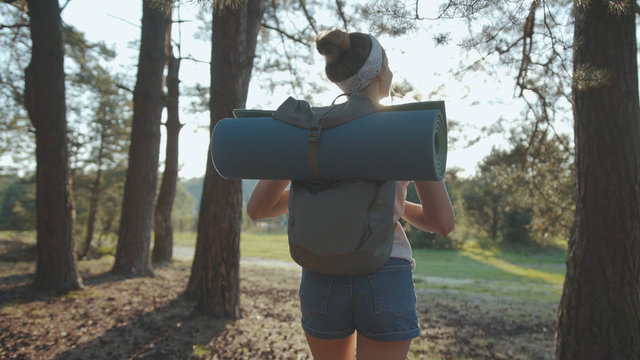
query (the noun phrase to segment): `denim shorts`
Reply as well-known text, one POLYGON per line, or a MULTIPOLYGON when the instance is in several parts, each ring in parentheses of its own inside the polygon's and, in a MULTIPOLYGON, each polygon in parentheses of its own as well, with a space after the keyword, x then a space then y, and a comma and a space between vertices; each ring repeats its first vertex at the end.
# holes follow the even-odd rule
POLYGON ((416 298, 410 263, 404 259, 390 258, 385 265, 372 274, 353 276, 327 275, 303 269, 299 292, 302 316, 302 326, 307 333, 314 337, 327 340, 343 338, 349 336, 356 330, 359 334, 376 341, 398 341, 411 339, 420 335, 416 304, 416 298))

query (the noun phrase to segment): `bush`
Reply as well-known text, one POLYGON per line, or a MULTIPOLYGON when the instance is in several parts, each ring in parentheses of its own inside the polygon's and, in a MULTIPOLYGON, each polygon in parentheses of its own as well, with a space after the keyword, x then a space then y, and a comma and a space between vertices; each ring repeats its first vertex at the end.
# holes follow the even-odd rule
POLYGON ((465 241, 452 237, 451 235, 447 236, 443 236, 438 234, 422 231, 405 225, 405 231, 412 247, 413 248, 442 249, 460 249, 465 241))
POLYGON ((503 222, 501 228, 501 233, 503 242, 514 244, 523 244, 531 242, 531 238, 529 230, 529 225, 532 220, 532 209, 526 209, 522 210, 516 209, 510 209, 504 213, 503 222))

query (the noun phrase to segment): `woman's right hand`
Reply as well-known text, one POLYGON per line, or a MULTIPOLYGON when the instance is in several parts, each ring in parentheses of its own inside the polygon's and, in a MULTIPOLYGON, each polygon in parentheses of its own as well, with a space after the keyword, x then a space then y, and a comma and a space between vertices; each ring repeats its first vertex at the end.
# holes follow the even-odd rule
POLYGON ((415 181, 414 183, 420 200, 420 204, 405 202, 405 211, 403 217, 406 220, 412 225, 424 231, 437 233, 445 236, 451 232, 455 226, 455 217, 446 187, 443 181, 415 181))
POLYGON ((289 190, 285 188, 289 185, 290 180, 260 180, 257 184, 252 193, 247 205, 247 213, 252 220, 258 220, 266 218, 276 217, 284 214, 288 212, 288 206, 289 190))

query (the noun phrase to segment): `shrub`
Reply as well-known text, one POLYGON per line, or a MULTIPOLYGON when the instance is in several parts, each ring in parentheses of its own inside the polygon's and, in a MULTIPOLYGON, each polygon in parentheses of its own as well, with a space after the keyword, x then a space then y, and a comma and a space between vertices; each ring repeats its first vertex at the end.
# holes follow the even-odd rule
POLYGON ((503 221, 501 229, 502 240, 507 243, 514 244, 525 244, 532 241, 529 230, 529 225, 532 220, 532 209, 510 209, 504 213, 503 221))

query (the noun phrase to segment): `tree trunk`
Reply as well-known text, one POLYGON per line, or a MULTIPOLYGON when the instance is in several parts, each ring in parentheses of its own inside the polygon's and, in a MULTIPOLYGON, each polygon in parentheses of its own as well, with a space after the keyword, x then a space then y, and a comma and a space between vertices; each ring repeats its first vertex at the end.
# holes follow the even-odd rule
MULTIPOLYGON (((575 216, 576 228, 569 242, 566 279, 559 309, 556 336, 556 359, 640 359, 640 113, 638 99, 638 88, 635 13, 630 9, 622 13, 614 13, 612 1, 594 0, 576 5, 573 99, 575 126, 577 188, 577 199, 575 216), (603 81, 594 82, 594 69, 607 71, 603 81)), ((635 2, 625 2, 630 6, 635 2)))
MULTIPOLYGON (((197 301, 195 311, 219 318, 229 318, 234 319, 240 317, 239 304, 239 245, 242 211, 241 180, 224 180, 215 171, 208 155, 198 225, 198 231, 195 255, 189 282, 184 295, 197 301)), ((214 11, 213 20, 211 71, 211 121, 210 128, 211 132, 219 120, 226 117, 232 117, 232 109, 245 107, 260 23, 264 10, 264 0, 250 0, 236 10, 214 11)))
POLYGON ((78 275, 72 231, 73 225, 73 207, 71 197, 71 183, 69 175, 69 161, 66 137, 66 116, 65 93, 61 23, 58 0, 32 0, 28 2, 31 27, 32 49, 32 58, 25 75, 25 104, 31 120, 36 130, 36 154, 37 254, 36 272, 33 284, 36 289, 41 290, 65 291, 78 289, 82 286, 78 275))
POLYGON ((137 79, 133 94, 134 109, 129 158, 122 208, 118 242, 115 261, 112 271, 119 274, 130 275, 154 275, 151 266, 149 250, 158 172, 161 114, 164 106, 163 83, 163 70, 166 62, 165 47, 165 35, 170 22, 166 12, 161 9, 151 0, 143 0, 142 31, 137 79))
POLYGON ((179 136, 182 125, 179 118, 179 79, 180 59, 174 58, 171 48, 171 32, 169 27, 167 32, 166 45, 168 60, 166 108, 167 108, 167 120, 165 125, 167 138, 166 145, 165 166, 160 190, 156 204, 154 220, 154 246, 152 254, 152 262, 156 264, 171 261, 173 244, 173 230, 171 221, 172 210, 175 197, 178 174, 179 136))

